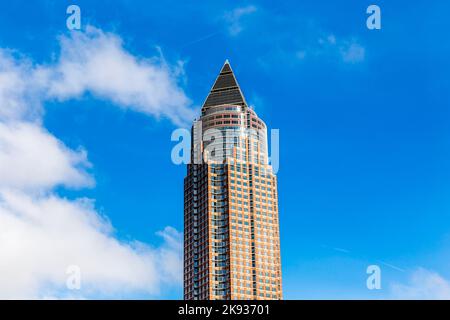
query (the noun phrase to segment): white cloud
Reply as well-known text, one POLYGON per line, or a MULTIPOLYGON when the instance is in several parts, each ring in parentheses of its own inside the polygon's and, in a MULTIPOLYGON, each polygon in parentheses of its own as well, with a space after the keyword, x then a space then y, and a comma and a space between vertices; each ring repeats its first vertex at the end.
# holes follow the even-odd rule
POLYGON ((249 15, 257 11, 256 7, 252 5, 247 5, 249 6, 242 7, 238 7, 229 12, 225 13, 224 18, 228 25, 228 30, 230 35, 234 36, 240 33, 243 29, 242 20, 244 17, 249 15))
POLYGON ((422 299, 443 299, 447 300, 450 299, 450 282, 437 273, 421 268, 420 268, 413 272, 407 284, 395 283, 391 285, 391 294, 394 299, 410 299, 415 300, 422 299))
POLYGON ((90 164, 87 159, 87 155, 84 150, 74 151, 65 146, 52 135, 40 126, 36 124, 27 122, 14 122, 0 123, 0 188, 13 188, 26 189, 49 188, 58 185, 65 185, 71 187, 93 186, 93 180, 85 170, 90 164))
POLYGON ((340 51, 342 58, 343 61, 349 63, 357 63, 363 61, 365 58, 365 48, 358 43, 353 41, 351 41, 346 43, 341 46, 340 51))
POLYGON ((182 279, 182 237, 175 229, 168 227, 158 234, 165 240, 161 246, 155 247, 137 241, 125 242, 118 240, 109 221, 94 210, 93 200, 83 199, 70 200, 61 198, 53 191, 56 186, 77 187, 90 187, 95 183, 88 171, 90 166, 85 149, 71 150, 41 125, 46 101, 56 99, 61 101, 72 98, 78 98, 88 92, 100 98, 112 101, 115 105, 156 117, 163 116, 178 124, 188 121, 192 115, 188 99, 178 84, 178 78, 183 71, 178 67, 170 67, 162 58, 144 59, 132 55, 124 49, 118 36, 91 27, 85 32, 74 32, 68 37, 60 38, 61 50, 53 64, 35 65, 32 60, 0 48, 0 298, 67 298, 124 297, 128 294, 142 294, 157 295, 162 286, 179 286, 182 279), (82 290, 69 292, 65 285, 68 276, 65 271, 69 265, 78 265, 81 271, 82 290))
POLYGON ((336 37, 332 34, 331 34, 327 37, 327 41, 331 44, 336 44, 336 37))
POLYGON ((0 120, 14 120, 26 118, 29 119, 39 118, 41 111, 41 104, 43 89, 46 85, 46 79, 42 78, 42 68, 35 68, 29 60, 23 57, 15 57, 14 53, 10 50, 2 50, 0 47, 0 120))
POLYGON ((119 107, 132 110, 156 117, 165 116, 177 125, 183 125, 194 118, 195 112, 190 107, 191 102, 179 85, 180 77, 183 73, 181 62, 174 66, 169 66, 162 57, 142 58, 132 55, 124 49, 121 38, 116 35, 88 26, 85 32, 73 32, 68 36, 63 36, 59 38, 60 50, 53 64, 37 65, 22 57, 17 57, 5 50, 0 50, 0 119, 9 119, 38 118, 41 114, 41 106, 44 101, 55 99, 61 101, 79 97, 86 93, 90 93, 99 98, 109 100, 119 107))
POLYGON ((174 229, 168 228, 161 233, 165 240, 163 246, 155 249, 139 242, 129 243, 122 243, 114 237, 113 230, 109 221, 97 214, 91 201, 85 200, 70 201, 51 195, 33 197, 17 191, 0 191, 0 298, 39 298, 50 294, 57 297, 72 295, 78 297, 83 297, 125 295, 131 292, 139 292, 156 295, 162 284, 171 285, 181 282, 181 236, 174 229), (66 270, 71 265, 79 266, 81 273, 81 289, 72 291, 66 288, 67 275, 66 270))
POLYGON ((299 50, 301 51, 297 51, 296 55, 298 59, 302 60, 306 58, 307 52, 306 50, 299 50))
POLYGON ((365 59, 365 48, 355 39, 338 38, 333 34, 326 34, 318 37, 317 42, 316 40, 311 43, 305 43, 295 54, 298 60, 304 60, 309 57, 318 57, 331 56, 338 57, 339 60, 345 63, 349 63, 353 64, 363 62, 365 59))
POLYGON ((24 94, 26 85, 24 75, 21 75, 22 69, 21 67, 15 64, 14 60, 9 57, 6 52, 0 51, 0 104, 1 102, 0 115, 1 118, 17 118, 23 109, 27 107, 22 97, 24 94))
POLYGON ((174 68, 169 67, 162 58, 145 59, 136 57, 124 50, 121 39, 117 36, 89 26, 85 33, 75 32, 69 37, 62 37, 60 41, 61 45, 61 54, 56 64, 49 67, 51 78, 48 94, 61 100, 79 96, 86 92, 90 92, 98 97, 110 100, 119 106, 158 117, 162 115, 167 117, 177 124, 193 119, 195 113, 189 107, 190 101, 179 86, 177 77, 180 65, 174 68))

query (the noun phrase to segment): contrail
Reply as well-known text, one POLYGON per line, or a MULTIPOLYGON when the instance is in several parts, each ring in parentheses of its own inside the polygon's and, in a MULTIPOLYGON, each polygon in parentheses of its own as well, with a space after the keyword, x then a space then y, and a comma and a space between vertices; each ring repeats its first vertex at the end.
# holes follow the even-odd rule
POLYGON ((181 46, 180 48, 184 48, 186 47, 197 43, 208 39, 220 33, 219 31, 218 31, 205 36, 195 40, 187 43, 181 46))

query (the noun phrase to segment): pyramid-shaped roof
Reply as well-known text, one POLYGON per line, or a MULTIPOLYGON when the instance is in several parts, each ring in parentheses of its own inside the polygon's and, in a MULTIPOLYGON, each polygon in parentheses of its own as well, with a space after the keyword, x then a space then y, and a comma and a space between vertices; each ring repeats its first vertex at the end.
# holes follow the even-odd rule
POLYGON ((239 86, 237 82, 228 60, 226 60, 210 92, 203 105, 203 108, 208 108, 220 105, 227 104, 231 104, 235 105, 246 106, 245 99, 239 86))

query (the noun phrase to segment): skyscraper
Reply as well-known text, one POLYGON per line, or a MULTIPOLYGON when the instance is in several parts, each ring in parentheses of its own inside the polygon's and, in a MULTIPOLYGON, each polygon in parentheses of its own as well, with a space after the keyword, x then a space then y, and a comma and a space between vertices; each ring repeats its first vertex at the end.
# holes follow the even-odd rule
POLYGON ((184 299, 282 299, 282 294, 277 185, 277 180, 268 161, 267 129, 265 124, 247 104, 228 61, 226 61, 202 107, 199 119, 195 120, 192 127, 191 159, 184 182, 184 299))

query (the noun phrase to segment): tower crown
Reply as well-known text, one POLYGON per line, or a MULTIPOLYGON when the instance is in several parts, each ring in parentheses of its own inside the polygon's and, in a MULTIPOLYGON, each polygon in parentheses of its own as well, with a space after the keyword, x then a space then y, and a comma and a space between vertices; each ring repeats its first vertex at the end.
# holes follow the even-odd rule
POLYGON ((229 104, 243 106, 247 106, 245 99, 239 86, 237 82, 236 78, 227 58, 224 63, 224 64, 211 89, 202 107, 202 110, 208 109, 212 107, 222 105, 229 104))

